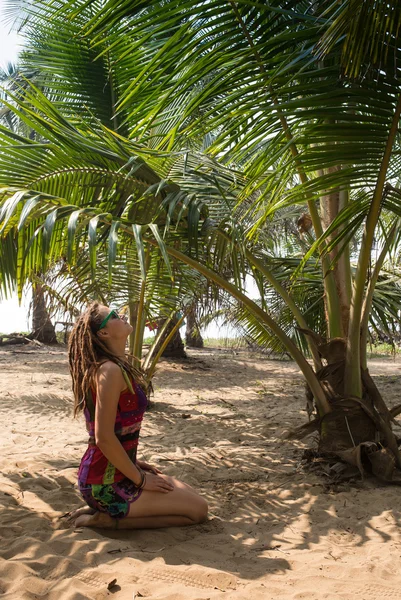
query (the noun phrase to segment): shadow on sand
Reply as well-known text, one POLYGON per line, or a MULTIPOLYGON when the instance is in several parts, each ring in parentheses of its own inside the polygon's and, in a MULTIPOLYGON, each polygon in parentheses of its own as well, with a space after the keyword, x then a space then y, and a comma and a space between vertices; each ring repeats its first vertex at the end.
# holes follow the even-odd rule
MULTIPOLYGON (((20 560, 41 578, 72 577, 83 569, 105 565, 113 566, 117 558, 130 557, 146 564, 158 556, 168 565, 198 565, 254 581, 268 573, 283 573, 292 569, 292 557, 302 550, 311 550, 324 537, 334 546, 362 546, 368 541, 373 529, 371 519, 390 510, 396 527, 401 525, 396 495, 389 494, 377 504, 373 498, 382 492, 376 482, 357 482, 340 486, 335 490, 313 474, 306 474, 301 465, 304 443, 281 440, 278 431, 305 422, 302 379, 293 363, 286 363, 277 374, 271 360, 264 366, 245 356, 209 358, 199 354, 203 361, 193 367, 200 375, 190 381, 192 402, 180 407, 177 394, 188 387, 189 379, 185 364, 167 362, 156 378, 156 399, 146 417, 141 446, 147 459, 159 464, 165 472, 194 485, 208 500, 211 511, 211 521, 191 528, 145 531, 67 530, 56 517, 83 504, 73 482, 84 445, 74 454, 77 465, 72 465, 70 458, 49 456, 39 472, 35 469, 2 475, 0 519, 3 541, 0 556, 8 560, 20 560), (358 494, 370 494, 373 501, 361 503, 359 512, 355 510, 358 494), (231 385, 238 389, 238 394, 228 393, 231 385), (29 527, 30 536, 19 537, 29 527), (231 369, 223 370, 228 361, 231 369)), ((71 417, 70 399, 51 394, 29 396, 26 388, 18 401, 3 396, 1 406, 3 417, 11 410, 24 411, 28 429, 30 414, 48 412, 50 428, 55 415, 58 420, 71 417)), ((61 374, 68 371, 64 355, 58 366, 61 374)), ((374 530, 386 542, 389 534, 374 530)))

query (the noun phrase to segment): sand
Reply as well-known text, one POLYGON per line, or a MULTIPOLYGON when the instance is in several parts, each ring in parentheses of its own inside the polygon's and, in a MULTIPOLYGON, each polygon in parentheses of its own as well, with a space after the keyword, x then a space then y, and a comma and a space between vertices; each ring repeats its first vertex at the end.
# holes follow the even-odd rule
MULTIPOLYGON (((307 421, 302 379, 294 363, 274 361, 248 354, 213 350, 193 351, 189 362, 162 361, 154 380, 155 393, 153 409, 146 414, 141 436, 139 456, 198 488, 210 504, 211 514, 208 523, 188 528, 127 532, 68 528, 61 515, 83 504, 76 487, 77 467, 87 444, 84 421, 72 419, 72 401, 65 349, 24 347, 0 350, 0 468, 0 596, 6 600, 99 600, 110 597, 119 600, 131 600, 142 597, 152 600, 266 600, 379 599, 384 598, 401 599, 401 574, 400 489, 369 480, 333 485, 319 474, 304 469, 303 449, 313 446, 313 436, 301 442, 282 439, 282 431, 307 421)), ((371 361, 370 369, 390 406, 399 403, 401 386, 400 363, 390 359, 371 361)))

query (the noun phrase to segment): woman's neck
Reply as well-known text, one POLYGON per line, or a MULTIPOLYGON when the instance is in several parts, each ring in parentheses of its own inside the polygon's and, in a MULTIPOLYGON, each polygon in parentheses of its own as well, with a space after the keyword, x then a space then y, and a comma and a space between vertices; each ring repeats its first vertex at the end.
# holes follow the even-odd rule
POLYGON ((126 356, 125 348, 126 346, 125 341, 122 343, 118 341, 114 341, 114 342, 109 341, 107 345, 109 349, 115 356, 121 360, 125 360, 126 356))

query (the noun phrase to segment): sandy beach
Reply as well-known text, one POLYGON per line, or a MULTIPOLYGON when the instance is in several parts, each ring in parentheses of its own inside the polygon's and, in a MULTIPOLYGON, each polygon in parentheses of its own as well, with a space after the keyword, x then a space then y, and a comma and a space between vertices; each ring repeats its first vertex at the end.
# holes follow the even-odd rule
MULTIPOLYGON (((246 600, 401 599, 401 501, 401 489, 371 480, 346 482, 334 485, 321 475, 305 469, 304 450, 313 446, 313 435, 301 442, 283 439, 283 431, 307 421, 303 381, 294 362, 268 360, 245 352, 207 350, 191 352, 188 362, 162 361, 154 378, 153 408, 145 414, 138 456, 198 488, 210 504, 210 521, 190 528, 127 532, 68 528, 63 514, 84 504, 76 488, 77 467, 86 447, 87 436, 82 418, 73 420, 71 386, 65 349, 27 346, 0 350, 1 389, 0 416, 0 511, 0 594, 6 600, 100 600, 104 598, 131 600, 142 597, 152 600, 246 600)), ((369 367, 390 407, 399 403, 401 394, 400 359, 373 359, 369 367)))

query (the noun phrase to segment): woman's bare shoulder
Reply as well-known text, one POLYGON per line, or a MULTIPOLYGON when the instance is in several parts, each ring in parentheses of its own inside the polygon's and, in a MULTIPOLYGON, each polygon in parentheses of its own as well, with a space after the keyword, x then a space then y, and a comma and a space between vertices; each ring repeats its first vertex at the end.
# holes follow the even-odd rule
POLYGON ((98 371, 103 372, 121 372, 121 367, 115 362, 111 360, 106 359, 101 362, 98 368, 98 371))
POLYGON ((98 368, 96 372, 96 377, 97 381, 106 379, 107 381, 111 380, 114 383, 120 382, 125 384, 125 383, 121 368, 118 364, 110 360, 105 360, 107 361, 102 362, 98 368))

